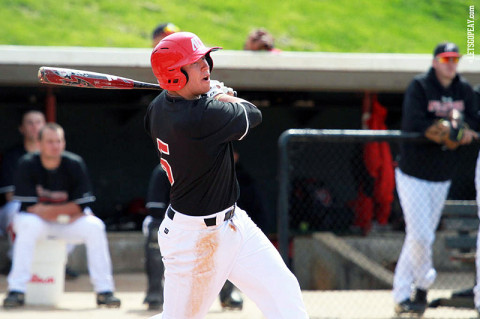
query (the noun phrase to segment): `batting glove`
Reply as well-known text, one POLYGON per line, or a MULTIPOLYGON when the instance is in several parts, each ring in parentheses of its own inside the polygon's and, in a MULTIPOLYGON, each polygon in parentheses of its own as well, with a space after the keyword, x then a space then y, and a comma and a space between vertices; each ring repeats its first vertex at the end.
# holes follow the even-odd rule
POLYGON ((215 80, 210 80, 210 90, 206 93, 207 97, 214 97, 219 94, 223 93, 232 96, 237 96, 237 92, 232 89, 233 88, 227 87, 223 84, 225 83, 215 80))

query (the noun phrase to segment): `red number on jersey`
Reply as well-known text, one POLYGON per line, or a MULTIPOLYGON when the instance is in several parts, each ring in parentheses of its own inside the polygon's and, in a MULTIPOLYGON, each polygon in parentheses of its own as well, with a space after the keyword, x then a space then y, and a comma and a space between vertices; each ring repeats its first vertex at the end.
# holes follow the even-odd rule
MULTIPOLYGON (((162 157, 164 156, 161 156, 160 161, 162 167, 165 171, 169 180, 170 184, 173 185, 174 183, 174 179, 172 170, 170 165, 167 160, 162 157)), ((161 154, 165 154, 169 155, 169 145, 163 142, 159 139, 157 137, 157 146, 161 154)))

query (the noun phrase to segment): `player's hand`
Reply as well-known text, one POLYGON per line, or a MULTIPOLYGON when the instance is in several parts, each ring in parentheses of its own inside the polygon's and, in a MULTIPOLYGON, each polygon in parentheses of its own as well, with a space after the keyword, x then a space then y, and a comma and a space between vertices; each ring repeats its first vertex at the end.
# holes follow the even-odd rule
POLYGON ((463 133, 463 136, 461 140, 460 139, 460 144, 464 145, 469 144, 475 139, 479 139, 479 137, 478 133, 470 129, 465 129, 463 133))
POLYGON ((220 94, 226 94, 230 96, 237 96, 237 93, 231 88, 224 85, 224 83, 216 80, 210 80, 210 90, 206 93, 207 97, 214 97, 220 94))

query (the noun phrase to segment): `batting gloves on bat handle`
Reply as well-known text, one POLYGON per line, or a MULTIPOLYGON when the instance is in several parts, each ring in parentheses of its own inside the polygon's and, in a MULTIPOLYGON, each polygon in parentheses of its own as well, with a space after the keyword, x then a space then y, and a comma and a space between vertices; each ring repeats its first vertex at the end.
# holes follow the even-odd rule
POLYGON ((226 94, 232 96, 237 96, 237 92, 232 89, 233 88, 227 87, 225 86, 223 82, 220 82, 216 80, 210 80, 210 90, 206 93, 207 97, 212 97, 212 98, 218 95, 219 94, 226 94))

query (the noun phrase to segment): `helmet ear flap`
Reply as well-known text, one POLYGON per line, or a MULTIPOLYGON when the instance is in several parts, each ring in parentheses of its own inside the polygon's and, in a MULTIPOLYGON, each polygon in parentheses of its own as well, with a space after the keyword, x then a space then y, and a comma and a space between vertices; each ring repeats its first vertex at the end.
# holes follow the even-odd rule
POLYGON ((188 73, 182 69, 180 69, 181 73, 185 76, 185 83, 182 85, 186 85, 186 84, 188 81, 188 73))
POLYGON ((210 55, 210 52, 208 52, 205 56, 205 58, 209 66, 210 72, 212 72, 213 68, 213 60, 210 55))

